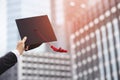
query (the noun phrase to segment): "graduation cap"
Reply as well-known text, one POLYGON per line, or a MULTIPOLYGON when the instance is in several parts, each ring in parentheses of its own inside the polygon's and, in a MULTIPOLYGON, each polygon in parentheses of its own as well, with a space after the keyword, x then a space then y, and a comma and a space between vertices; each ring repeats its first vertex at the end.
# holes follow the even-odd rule
POLYGON ((43 16, 30 17, 28 18, 16 19, 16 23, 18 28, 18 30, 20 34, 21 39, 25 36, 27 36, 27 41, 25 43, 25 47, 29 46, 28 50, 34 49, 35 48, 39 46, 43 43, 47 43, 54 51, 59 52, 66 52, 68 51, 61 48, 57 48, 48 42, 57 41, 56 37, 53 30, 48 17, 47 15, 43 15, 43 16))

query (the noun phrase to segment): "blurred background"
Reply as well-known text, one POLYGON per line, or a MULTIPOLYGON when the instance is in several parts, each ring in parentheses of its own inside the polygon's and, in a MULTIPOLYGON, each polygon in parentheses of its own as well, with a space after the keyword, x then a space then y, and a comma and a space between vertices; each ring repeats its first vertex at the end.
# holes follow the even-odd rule
POLYGON ((1 39, 0 40, 0 56, 6 55, 5 54, 5 53, 14 49, 15 49, 17 42, 20 38, 17 27, 14 19, 29 17, 33 16, 48 15, 49 18, 53 27, 55 34, 58 40, 57 42, 51 43, 58 47, 62 46, 64 48, 68 50, 68 53, 58 53, 54 52, 45 44, 43 44, 39 47, 35 49, 25 52, 23 56, 20 57, 20 59, 17 64, 0 76, 0 80, 120 80, 120 24, 120 0, 33 0, 0 0, 0 30, 1 34, 0 35, 1 39))

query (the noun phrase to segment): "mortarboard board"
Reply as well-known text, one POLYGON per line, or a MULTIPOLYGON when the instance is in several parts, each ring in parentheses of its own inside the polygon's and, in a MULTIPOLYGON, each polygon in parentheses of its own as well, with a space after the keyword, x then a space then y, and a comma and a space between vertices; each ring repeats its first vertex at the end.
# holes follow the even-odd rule
POLYGON ((25 43, 25 46, 29 46, 29 49, 27 50, 33 49, 41 45, 42 43, 47 42, 55 41, 57 40, 51 25, 49 19, 47 15, 42 15, 44 16, 38 16, 26 18, 18 19, 16 19, 16 23, 18 28, 18 30, 20 34, 21 39, 25 36, 27 36, 28 39, 27 40, 25 43))

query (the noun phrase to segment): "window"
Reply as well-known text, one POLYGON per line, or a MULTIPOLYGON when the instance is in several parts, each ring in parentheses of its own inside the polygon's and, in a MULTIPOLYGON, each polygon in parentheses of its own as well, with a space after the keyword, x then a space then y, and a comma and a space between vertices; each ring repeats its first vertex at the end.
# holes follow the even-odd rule
MULTIPOLYGON (((116 55, 115 50, 114 44, 113 41, 114 43, 113 39, 113 35, 114 35, 112 31, 112 24, 113 23, 109 22, 107 24, 108 35, 109 47, 111 59, 112 69, 112 71, 116 71, 117 72, 117 68, 115 59, 115 53, 116 55), (113 62, 114 60, 115 62, 113 62)), ((115 77, 113 78, 116 80, 115 77)), ((113 74, 113 73, 112 72, 112 74, 113 74)), ((117 73, 116 73, 116 74, 117 74, 117 73)))

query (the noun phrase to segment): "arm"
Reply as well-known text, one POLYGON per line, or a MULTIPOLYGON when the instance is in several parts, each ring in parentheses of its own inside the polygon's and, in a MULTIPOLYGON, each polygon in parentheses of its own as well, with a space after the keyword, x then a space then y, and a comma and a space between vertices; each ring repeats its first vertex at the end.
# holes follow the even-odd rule
POLYGON ((1 74, 14 65, 15 65, 16 61, 17 63, 17 58, 15 54, 11 52, 8 52, 6 55, 0 58, 0 74, 1 74))
POLYGON ((0 74, 1 74, 11 67, 16 64, 17 60, 17 57, 21 55, 22 55, 23 51, 24 51, 24 47, 25 45, 24 44, 27 39, 27 37, 24 37, 23 40, 19 41, 18 43, 15 51, 9 52, 4 56, 0 58, 0 74))

